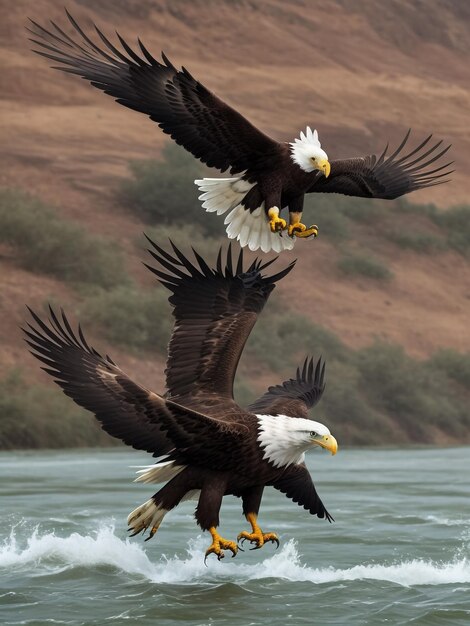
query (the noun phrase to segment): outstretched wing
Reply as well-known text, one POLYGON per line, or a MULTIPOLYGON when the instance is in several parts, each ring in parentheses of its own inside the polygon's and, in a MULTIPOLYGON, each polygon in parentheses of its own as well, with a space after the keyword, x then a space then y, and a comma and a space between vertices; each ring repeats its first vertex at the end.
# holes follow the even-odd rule
POLYGON ((296 377, 288 380, 279 385, 269 387, 267 392, 248 407, 249 411, 256 414, 283 415, 308 418, 308 410, 314 406, 320 399, 325 388, 324 377, 326 364, 319 359, 314 370, 313 358, 306 358, 302 367, 297 368, 296 377))
POLYGON ((263 263, 257 259, 244 269, 244 254, 242 248, 234 266, 230 244, 226 254, 219 250, 216 267, 212 270, 194 250, 197 265, 188 260, 177 247, 173 245, 174 256, 168 253, 149 239, 152 249, 148 251, 158 263, 158 267, 147 266, 172 293, 169 299, 174 308, 175 326, 170 342, 166 369, 168 397, 191 407, 199 407, 207 414, 217 414, 220 403, 224 404, 226 412, 231 405, 235 411, 240 410, 233 400, 233 381, 241 354, 248 337, 276 282, 289 273, 296 262, 290 264, 277 274, 267 276, 262 273, 275 259, 263 263))
POLYGON ((313 515, 317 515, 320 518, 326 518, 330 523, 335 519, 329 514, 317 493, 309 472, 304 463, 289 466, 275 482, 271 483, 272 486, 283 493, 294 502, 298 504, 308 511, 313 515))
POLYGON ((33 355, 45 365, 44 370, 54 377, 56 383, 78 404, 94 413, 105 431, 135 448, 145 450, 157 456, 167 455, 182 462, 198 462, 202 459, 212 467, 223 469, 238 467, 242 443, 247 440, 248 429, 246 425, 233 419, 229 424, 225 421, 215 419, 166 399, 133 382, 108 356, 104 357, 88 345, 80 327, 75 334, 63 311, 60 320, 51 307, 48 325, 35 313, 30 310, 35 323, 23 329, 33 355))
POLYGON ((52 21, 49 31, 32 20, 33 43, 40 47, 35 52, 59 64, 53 68, 83 77, 96 87, 115 98, 120 104, 147 115, 178 143, 208 166, 224 171, 229 168, 232 173, 247 171, 247 178, 280 162, 283 151, 280 144, 261 132, 240 114, 217 97, 192 76, 186 69, 177 70, 162 52, 162 63, 154 59, 139 39, 139 54, 132 50, 123 38, 118 34, 121 50, 114 46, 95 25, 96 32, 102 43, 101 47, 95 44, 67 11, 68 17, 75 31, 75 39, 69 36, 52 21))
POLYGON ((422 143, 407 154, 403 155, 403 150, 411 132, 409 130, 402 142, 392 155, 386 157, 388 145, 380 156, 370 155, 364 157, 331 161, 331 171, 329 177, 318 176, 307 192, 338 193, 353 196, 374 198, 393 199, 413 191, 442 184, 449 181, 448 176, 454 171, 449 169, 452 162, 443 163, 435 163, 444 156, 451 146, 440 149, 442 140, 428 148, 432 135, 426 138, 422 143))

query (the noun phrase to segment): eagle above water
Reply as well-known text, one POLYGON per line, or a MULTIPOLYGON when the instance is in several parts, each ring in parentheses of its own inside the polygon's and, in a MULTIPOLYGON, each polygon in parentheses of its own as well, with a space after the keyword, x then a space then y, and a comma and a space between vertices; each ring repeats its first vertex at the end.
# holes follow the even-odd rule
POLYGON ((178 71, 162 52, 162 62, 156 60, 139 40, 139 55, 134 51, 118 33, 121 50, 110 42, 100 30, 94 27, 103 47, 96 44, 67 12, 76 37, 71 37, 52 21, 49 31, 32 20, 33 43, 40 47, 35 52, 60 64, 55 68, 83 77, 125 106, 147 115, 178 143, 206 165, 233 174, 231 178, 206 178, 195 181, 202 193, 200 198, 206 211, 226 214, 227 234, 252 250, 279 251, 292 248, 296 238, 317 236, 317 226, 306 227, 301 221, 305 193, 336 193, 367 198, 393 199, 407 193, 447 182, 451 163, 436 163, 451 147, 441 147, 442 141, 432 144, 431 135, 408 153, 404 149, 410 135, 409 131, 397 149, 388 157, 386 148, 381 154, 349 159, 329 160, 319 141, 317 132, 309 128, 291 143, 278 142, 261 132, 239 113, 210 91, 184 68, 178 71), (289 225, 279 214, 285 207, 289 212, 289 225))
POLYGON ((63 311, 59 317, 52 308, 47 322, 31 311, 34 322, 23 329, 33 355, 43 363, 44 368, 76 403, 94 413, 104 430, 132 447, 152 453, 158 462, 139 473, 138 482, 165 484, 155 495, 128 515, 129 529, 134 535, 146 531, 153 537, 167 512, 186 499, 197 498, 196 519, 201 528, 212 533, 212 543, 205 555, 215 553, 220 560, 228 549, 236 556, 238 544, 223 538, 218 532, 219 514, 223 496, 230 494, 242 498, 243 512, 252 529, 240 533, 238 540, 248 540, 258 547, 269 541, 279 543, 276 534, 261 531, 257 520, 264 487, 270 485, 316 516, 332 521, 317 493, 304 461, 304 452, 316 446, 336 454, 338 444, 326 426, 308 418, 308 410, 318 402, 324 390, 324 363, 306 359, 293 378, 271 388, 245 410, 233 399, 233 383, 238 363, 247 339, 275 284, 292 270, 295 261, 274 275, 264 272, 276 259, 263 263, 257 259, 245 268, 242 249, 234 265, 230 246, 225 256, 219 251, 216 267, 212 268, 194 251, 196 262, 191 262, 174 244, 172 255, 150 240, 152 247, 150 251, 158 266, 149 268, 169 290, 175 323, 168 350, 166 369, 166 394, 159 395, 134 382, 107 356, 102 356, 88 344, 80 327, 75 333, 63 311))

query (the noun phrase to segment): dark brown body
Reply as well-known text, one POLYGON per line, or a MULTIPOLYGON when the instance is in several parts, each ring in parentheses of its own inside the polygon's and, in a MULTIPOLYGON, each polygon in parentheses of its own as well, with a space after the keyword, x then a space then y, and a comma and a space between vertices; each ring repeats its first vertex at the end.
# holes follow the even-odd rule
POLYGON ((251 211, 255 210, 264 202, 266 215, 271 207, 288 208, 290 212, 302 212, 305 194, 312 186, 318 178, 323 176, 318 171, 306 172, 293 162, 288 144, 279 144, 282 150, 280 167, 263 173, 260 177, 255 178, 256 184, 247 194, 241 204, 251 211))
POLYGON ((289 469, 280 469, 276 468, 266 461, 262 461, 260 456, 260 463, 257 471, 250 475, 241 474, 233 471, 215 471, 203 466, 188 466, 153 496, 155 503, 167 510, 174 509, 189 491, 195 490, 200 491, 199 499, 195 515, 198 524, 204 530, 219 526, 219 513, 223 496, 230 495, 242 498, 243 514, 252 513, 258 514, 263 492, 265 486, 275 484, 284 476, 289 475, 289 469))

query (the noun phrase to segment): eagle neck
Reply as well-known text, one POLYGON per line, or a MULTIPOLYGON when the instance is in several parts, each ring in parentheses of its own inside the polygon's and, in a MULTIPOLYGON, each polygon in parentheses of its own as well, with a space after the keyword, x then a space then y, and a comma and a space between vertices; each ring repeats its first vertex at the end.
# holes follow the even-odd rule
POLYGON ((310 426, 309 420, 282 415, 257 415, 258 425, 258 444, 263 453, 263 459, 271 463, 276 467, 286 467, 292 464, 297 464, 303 462, 306 450, 311 446, 302 434, 309 430, 310 426))

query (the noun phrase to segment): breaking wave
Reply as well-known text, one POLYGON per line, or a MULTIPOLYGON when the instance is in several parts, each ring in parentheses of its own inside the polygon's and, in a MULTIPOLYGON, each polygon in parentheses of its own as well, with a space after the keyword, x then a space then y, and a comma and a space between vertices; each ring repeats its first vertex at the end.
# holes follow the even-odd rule
POLYGON ((416 559, 384 564, 361 564, 345 569, 331 567, 314 568, 302 563, 296 542, 292 540, 285 543, 280 551, 257 564, 244 564, 230 561, 228 557, 222 563, 209 559, 206 568, 203 561, 203 553, 207 543, 206 538, 200 537, 188 544, 186 558, 160 556, 157 562, 151 561, 140 544, 116 537, 113 526, 104 526, 93 535, 73 533, 66 537, 61 537, 51 533, 40 534, 38 529, 30 536, 25 546, 20 547, 14 528, 0 549, 0 568, 27 569, 35 568, 35 575, 40 576, 42 570, 49 575, 53 573, 75 568, 105 566, 112 567, 133 576, 145 577, 149 582, 178 584, 223 582, 244 583, 254 580, 277 578, 294 582, 307 582, 318 584, 342 581, 369 580, 387 581, 405 586, 470 583, 470 560, 461 554, 447 562, 416 559))

